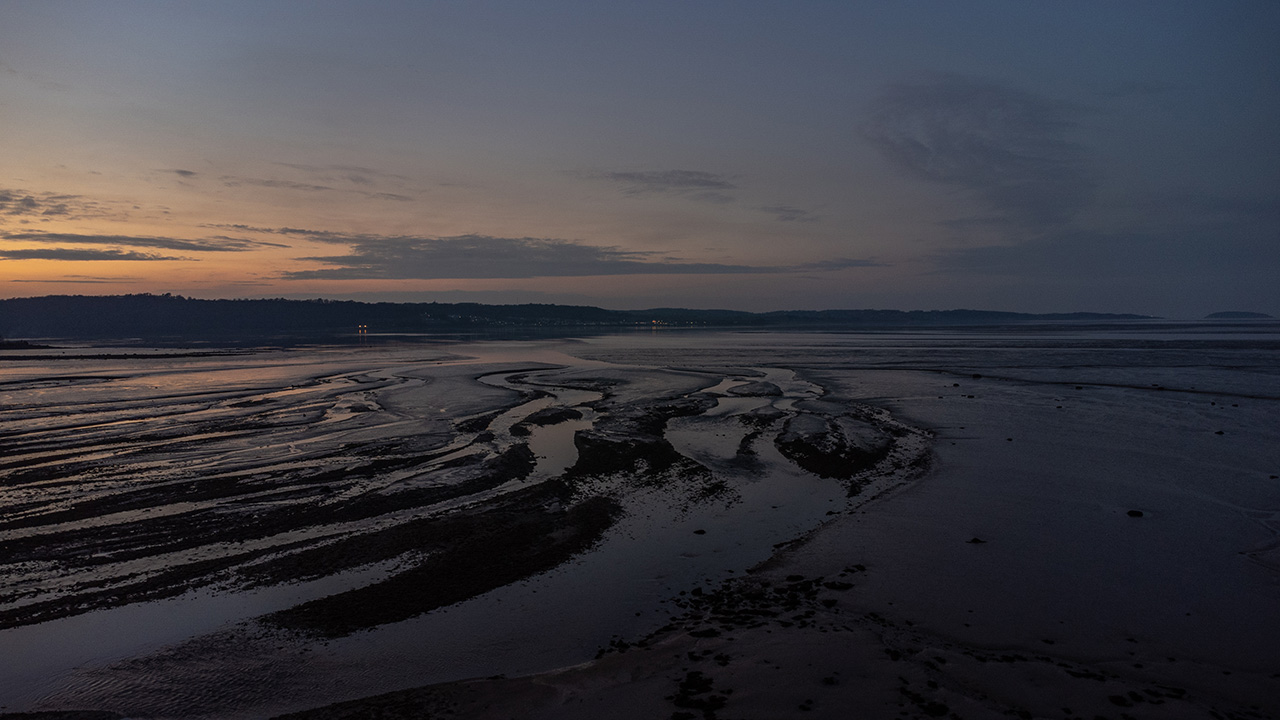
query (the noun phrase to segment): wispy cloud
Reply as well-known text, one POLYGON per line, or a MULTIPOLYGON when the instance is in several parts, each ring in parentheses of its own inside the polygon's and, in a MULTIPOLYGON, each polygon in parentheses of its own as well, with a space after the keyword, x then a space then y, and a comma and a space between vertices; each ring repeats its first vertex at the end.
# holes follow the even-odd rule
POLYGON ((675 169, 675 170, 618 172, 605 173, 602 177, 621 185, 626 194, 662 193, 675 194, 692 199, 720 204, 731 202, 734 198, 728 191, 736 190, 737 186, 722 175, 704 171, 675 169))
POLYGON ((818 216, 807 210, 789 205, 760 206, 759 210, 763 212, 771 215, 777 220, 783 222, 814 222, 820 219, 818 216))
POLYGON ((14 283, 61 284, 123 284, 136 282, 142 278, 135 277, 120 277, 114 278, 77 275, 68 275, 60 278, 46 279, 31 279, 23 278, 9 280, 14 283))
POLYGON ((219 178, 226 187, 237 187, 245 185, 310 192, 325 192, 335 190, 329 186, 298 182, 287 180, 240 177, 234 176, 223 176, 219 178))
MULTIPOLYGON (((359 195, 370 199, 403 202, 415 201, 414 197, 403 193, 371 189, 376 186, 375 181, 359 174, 348 174, 343 176, 333 178, 333 184, 322 184, 274 178, 261 178, 225 175, 218 179, 224 186, 233 188, 245 186, 270 188, 308 193, 338 193, 359 195), (345 181, 357 187, 340 187, 345 181)), ((288 167, 308 167, 291 165, 288 167)))
POLYGON ((266 227, 243 224, 210 223, 199 226, 204 228, 229 230, 244 232, 304 237, 321 241, 329 241, 339 243, 352 243, 362 236, 321 230, 287 227, 266 227))
POLYGON ((343 179, 357 184, 366 185, 373 184, 380 180, 388 180, 400 182, 409 180, 406 176, 386 172, 365 166, 337 164, 321 165, 290 163, 281 162, 276 165, 320 177, 325 182, 333 182, 339 179, 343 179))
POLYGON ((28 232, 16 232, 3 234, 3 239, 43 243, 78 244, 158 248, 183 251, 216 252, 243 252, 266 247, 290 247, 284 244, 224 236, 219 236, 203 239, 183 239, 147 236, 102 235, 92 234, 28 232))
POLYGON ((710 172, 686 170, 666 170, 664 171, 627 172, 616 172, 605 174, 609 179, 626 184, 637 192, 683 190, 697 189, 701 190, 712 189, 724 190, 735 189, 735 185, 722 176, 710 172))
POLYGON ((1092 197, 1096 184, 1083 148, 1070 140, 1078 109, 1035 94, 961 76, 947 75, 926 82, 889 85, 883 90, 863 128, 863 135, 897 166, 923 180, 972 190, 983 206, 986 216, 970 218, 969 222, 1016 226, 1041 231, 1067 224, 1092 197))
POLYGON ((80 195, 50 192, 38 192, 19 189, 0 189, 0 223, 4 217, 77 219, 106 217, 111 214, 107 205, 80 195))
POLYGON ((442 237, 419 237, 359 235, 347 236, 299 230, 299 234, 324 242, 350 245, 349 254, 298 258, 328 266, 317 269, 290 271, 282 276, 288 279, 428 279, 565 277, 613 275, 696 274, 771 274, 802 271, 817 271, 872 266, 878 264, 868 260, 839 259, 797 266, 764 266, 690 262, 657 254, 557 239, 537 238, 505 238, 477 235, 442 237))
POLYGON ((889 264, 870 259, 840 258, 802 264, 788 267, 785 271, 794 272, 832 271, 858 267, 885 267, 889 264))
MULTIPOLYGON (((622 171, 605 173, 593 176, 613 182, 626 195, 665 194, 720 205, 736 204, 737 198, 735 193, 741 189, 738 184, 725 175, 705 171, 676 169, 652 171, 622 171)), ((776 204, 750 208, 771 216, 779 222, 813 222, 819 220, 819 216, 803 208, 786 204, 776 204)))
POLYGON ((193 258, 166 256, 150 253, 143 253, 134 251, 61 248, 40 248, 36 249, 20 249, 8 250, 0 249, 0 259, 15 260, 102 261, 154 261, 177 260, 192 260, 193 258))

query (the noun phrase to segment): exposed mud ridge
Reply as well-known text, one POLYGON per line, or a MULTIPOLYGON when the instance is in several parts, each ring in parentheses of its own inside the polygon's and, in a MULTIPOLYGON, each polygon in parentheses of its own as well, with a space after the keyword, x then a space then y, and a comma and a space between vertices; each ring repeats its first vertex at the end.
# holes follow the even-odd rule
MULTIPOLYGON (((337 492, 335 483, 375 477, 379 471, 406 465, 406 458, 388 458, 359 465, 348 472, 332 471, 302 479, 309 487, 294 487, 255 497, 255 502, 282 501, 231 522, 219 508, 189 511, 155 519, 140 519, 104 527, 88 527, 12 539, 4 543, 8 563, 58 566, 65 575, 102 566, 146 562, 161 548, 169 553, 215 546, 232 548, 219 557, 185 562, 149 572, 138 571, 103 580, 77 583, 63 596, 0 611, 0 627, 10 627, 120 605, 175 596, 193 588, 220 582, 255 585, 319 577, 367 563, 382 561, 419 548, 401 524, 379 533, 355 534, 310 550, 298 550, 315 542, 286 542, 254 547, 254 542, 282 538, 288 531, 353 523, 473 495, 526 475, 535 463, 526 445, 518 445, 488 459, 470 455, 443 465, 447 469, 469 468, 471 477, 453 485, 410 488, 398 492, 363 494, 341 504, 322 502, 337 492)), ((231 477, 217 481, 194 481, 167 486, 164 493, 139 491, 149 497, 121 501, 131 510, 180 498, 184 502, 233 497, 244 489, 231 477)), ((68 515, 89 516, 87 508, 54 515, 63 522, 68 515)))
POLYGON ((717 404, 713 397, 695 396, 660 402, 646 406, 602 407, 611 411, 595 424, 595 428, 574 434, 573 443, 577 448, 577 462, 563 474, 568 479, 620 473, 639 473, 649 478, 674 468, 689 473, 707 473, 707 469, 677 452, 662 434, 669 419, 702 413, 717 404))
MULTIPOLYGON (((480 432, 488 422, 524 399, 526 394, 487 392, 477 428, 453 428, 454 415, 436 417, 382 407, 422 388, 424 381, 383 371, 305 378, 265 387, 260 380, 212 387, 200 384, 171 389, 159 385, 140 394, 127 373, 107 379, 91 393, 72 390, 79 376, 26 380, 35 391, 10 389, 0 412, 0 433, 7 447, 0 469, 0 568, 7 591, 0 605, 0 628, 40 622, 99 609, 174 596, 213 583, 230 588, 309 579, 418 551, 405 533, 385 532, 419 516, 448 512, 451 504, 492 493, 529 475, 536 462, 526 444, 480 432), (26 392, 42 392, 43 403, 28 399, 26 392)), ((170 359, 147 364, 163 377, 170 359)))
POLYGON ((892 439, 883 429, 852 414, 836 416, 813 414, 805 414, 788 418, 783 431, 775 438, 775 445, 783 455, 801 467, 821 477, 847 480, 872 467, 887 456, 892 439))
POLYGON ((581 411, 570 408, 558 407, 550 407, 533 413, 524 420, 512 426, 511 431, 513 435, 526 436, 530 434, 532 427, 542 427, 554 425, 570 420, 582 419, 583 415, 581 411))
POLYGON ((544 483, 506 498, 499 505, 476 512, 461 512, 442 518, 408 524, 396 529, 418 540, 418 549, 430 551, 426 559, 411 569, 374 584, 314 600, 264 617, 266 624, 326 637, 339 637, 376 626, 408 619, 552 568, 573 555, 589 548, 611 524, 619 509, 617 502, 598 496, 565 508, 559 503, 570 494, 561 483, 544 483))

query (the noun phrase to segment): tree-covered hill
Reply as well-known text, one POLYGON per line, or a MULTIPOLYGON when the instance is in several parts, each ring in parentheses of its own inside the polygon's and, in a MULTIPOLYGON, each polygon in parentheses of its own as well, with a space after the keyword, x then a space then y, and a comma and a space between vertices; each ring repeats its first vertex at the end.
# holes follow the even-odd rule
POLYGON ((517 328, 533 329, 614 328, 666 326, 697 327, 877 328, 983 325, 1069 321, 1081 322, 1150 319, 1145 316, 1086 313, 1036 314, 967 310, 921 311, 869 310, 782 311, 765 313, 667 308, 633 311, 608 310, 596 307, 543 304, 491 305, 472 303, 367 303, 354 301, 267 299, 198 299, 169 295, 138 294, 115 296, 49 296, 0 300, 0 337, 109 339, 154 338, 220 339, 270 337, 319 338, 355 336, 362 325, 373 335, 405 333, 450 333, 517 328))

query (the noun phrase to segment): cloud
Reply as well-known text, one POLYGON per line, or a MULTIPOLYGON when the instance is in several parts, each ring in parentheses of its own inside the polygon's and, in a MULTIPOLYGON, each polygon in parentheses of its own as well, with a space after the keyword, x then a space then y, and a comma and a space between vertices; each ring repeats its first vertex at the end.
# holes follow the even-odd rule
POLYGON ((664 193, 675 194, 695 200, 720 204, 732 202, 733 197, 725 191, 736 190, 737 186, 721 175, 704 171, 686 170, 666 170, 662 171, 618 172, 606 173, 602 177, 622 185, 626 194, 664 193))
POLYGON ((0 189, 0 223, 4 216, 29 218, 56 217, 71 219, 94 218, 104 217, 110 214, 105 205, 78 195, 49 192, 34 192, 21 189, 0 189))
POLYGON ((22 232, 3 234, 4 239, 46 243, 60 243, 160 248, 171 250, 209 252, 242 252, 267 247, 289 247, 289 245, 222 236, 194 240, 145 236, 95 235, 64 233, 22 232))
POLYGON ((1190 228, 1180 233, 1122 232, 1105 232, 1085 230, 1068 230, 1054 233, 1020 244, 960 248, 939 254, 934 258, 939 272, 994 277, 998 276, 1050 280, 1071 277, 1132 281, 1136 278, 1177 277, 1181 286, 1193 287, 1198 277, 1224 273, 1241 276, 1280 266, 1280 246, 1265 234, 1223 236, 1190 228))
POLYGON ((273 179, 250 178, 231 176, 224 176, 220 178, 224 185, 228 187, 238 187, 243 185, 294 190, 309 192, 325 192, 335 190, 329 186, 273 179))
POLYGON ((125 277, 115 278, 73 275, 69 275, 55 279, 13 279, 8 282, 47 284, 55 283, 66 284, 120 284, 138 282, 141 278, 135 277, 125 277))
MULTIPOLYGON (((406 303, 434 302, 451 303, 523 304, 533 303, 538 304, 554 303, 558 304, 597 305, 601 299, 597 296, 565 292, 548 292, 524 289, 504 289, 498 290, 391 291, 337 292, 328 291, 323 294, 327 298, 337 300, 349 300, 372 303, 383 302, 406 303)), ((315 293, 273 293, 272 297, 281 297, 289 299, 314 299, 315 293)))
MULTIPOLYGON (((400 193, 362 189, 347 189, 329 185, 278 179, 255 178, 226 175, 219 179, 225 187, 253 186, 313 193, 326 193, 333 192, 359 195, 370 199, 403 202, 412 201, 416 198, 400 193)), ((377 185, 374 181, 361 175, 349 174, 330 179, 339 183, 344 180, 362 187, 369 187, 377 185)), ((288 167, 312 167, 310 166, 286 165, 288 167)), ((363 168, 350 168, 354 170, 367 170, 363 168)), ((397 177, 395 176, 383 175, 383 177, 397 177)))
POLYGON ((0 250, 0 259, 15 260, 33 260, 92 261, 152 261, 175 260, 192 260, 192 258, 165 256, 149 253, 142 253, 134 251, 61 248, 0 250))
POLYGON ((861 133, 891 162, 921 180, 972 190, 989 216, 968 220, 1042 231, 1066 224, 1091 200, 1096 184, 1083 148, 1068 138, 1076 126, 1077 108, 1027 92, 956 75, 946 75, 927 82, 888 85, 877 98, 861 133))
POLYGON ((171 169, 166 171, 176 174, 184 178, 191 178, 197 176, 198 172, 182 169, 171 169))
POLYGON ((381 179, 397 181, 406 181, 410 179, 406 176, 384 172, 376 169, 363 166, 337 164, 325 165, 319 165, 292 163, 275 163, 279 166, 322 177, 331 182, 334 179, 341 178, 357 184, 373 184, 376 179, 381 179))
POLYGON ((304 257, 299 260, 321 263, 329 267, 283 273, 285 279, 473 279, 675 274, 772 274, 788 272, 838 269, 874 265, 871 261, 842 259, 802 266, 757 266, 687 262, 646 252, 630 251, 610 246, 599 246, 564 240, 539 238, 501 238, 474 234, 449 237, 395 237, 366 235, 342 236, 306 231, 298 231, 322 242, 349 244, 351 252, 345 255, 304 257))
POLYGON ((768 214, 773 215, 776 220, 783 222, 813 222, 818 220, 819 216, 815 215, 807 210, 787 205, 761 206, 759 210, 768 214))
POLYGON ((869 259, 837 258, 829 260, 813 262, 789 267, 788 271, 806 272, 821 271, 832 271, 858 267, 886 267, 888 264, 869 259))
POLYGON ((322 242, 329 242, 351 244, 357 241, 362 236, 345 234, 336 232, 300 228, 284 227, 269 227, 253 226, 242 224, 204 224, 200 226, 205 228, 235 230, 236 231, 304 237, 322 242))

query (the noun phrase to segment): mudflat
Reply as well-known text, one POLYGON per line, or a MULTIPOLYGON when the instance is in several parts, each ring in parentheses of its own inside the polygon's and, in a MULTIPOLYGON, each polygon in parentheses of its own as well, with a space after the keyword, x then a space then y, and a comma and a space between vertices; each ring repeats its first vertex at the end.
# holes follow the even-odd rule
POLYGON ((569 340, 119 357, 86 350, 83 357, 8 359, 0 368, 0 437, 4 437, 0 647, 5 649, 0 701, 7 711, 163 717, 818 717, 1277 717, 1280 682, 1280 335, 1266 330, 1233 337, 1162 326, 1161 334, 1116 330, 919 334, 658 333, 569 340))

